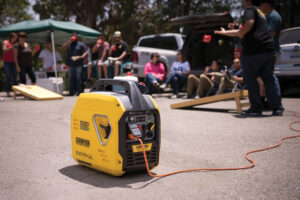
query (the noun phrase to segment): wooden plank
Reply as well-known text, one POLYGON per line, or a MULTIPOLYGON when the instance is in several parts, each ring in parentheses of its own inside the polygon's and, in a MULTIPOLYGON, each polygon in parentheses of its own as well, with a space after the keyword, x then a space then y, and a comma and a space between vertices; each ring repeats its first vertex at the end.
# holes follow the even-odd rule
POLYGON ((237 92, 227 93, 206 97, 198 99, 190 100, 179 103, 173 104, 172 103, 170 107, 173 109, 189 107, 211 103, 225 100, 234 99, 237 97, 246 97, 248 93, 248 91, 235 91, 237 92))
POLYGON ((35 100, 41 101, 42 100, 54 100, 63 99, 63 96, 61 95, 46 89, 36 85, 26 85, 22 86, 13 86, 12 88, 14 92, 14 97, 16 97, 16 92, 20 92, 23 95, 35 100))

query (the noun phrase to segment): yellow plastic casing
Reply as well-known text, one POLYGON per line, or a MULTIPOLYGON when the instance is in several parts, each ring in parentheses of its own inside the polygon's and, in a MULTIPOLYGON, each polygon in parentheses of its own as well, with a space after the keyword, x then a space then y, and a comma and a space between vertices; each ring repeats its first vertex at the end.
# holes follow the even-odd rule
POLYGON ((112 95, 97 93, 85 93, 80 95, 73 109, 71 120, 72 156, 78 163, 91 168, 116 176, 121 176, 126 172, 122 170, 123 163, 123 159, 119 153, 119 136, 118 131, 119 129, 118 124, 120 119, 126 110, 118 98, 112 95), (108 119, 108 121, 111 127, 111 133, 105 145, 100 142, 95 125, 97 126, 97 120, 95 120, 95 116, 103 116, 108 119))

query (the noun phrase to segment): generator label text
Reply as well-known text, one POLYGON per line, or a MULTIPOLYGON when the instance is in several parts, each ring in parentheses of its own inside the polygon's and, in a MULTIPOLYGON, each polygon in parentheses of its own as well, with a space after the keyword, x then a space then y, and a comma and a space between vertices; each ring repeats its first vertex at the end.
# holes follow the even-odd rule
POLYGON ((90 147, 90 141, 82 138, 76 137, 76 144, 80 145, 81 146, 90 147))
POLYGON ((80 121, 80 129, 87 131, 91 130, 89 128, 89 122, 84 121, 80 121))

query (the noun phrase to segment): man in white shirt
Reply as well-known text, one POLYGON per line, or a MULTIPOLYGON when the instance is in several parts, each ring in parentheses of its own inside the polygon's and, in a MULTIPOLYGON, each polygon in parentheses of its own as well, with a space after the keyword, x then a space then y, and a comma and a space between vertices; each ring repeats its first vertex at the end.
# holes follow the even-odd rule
MULTIPOLYGON (((44 45, 44 49, 42 50, 41 51, 38 58, 42 60, 43 62, 43 71, 49 72, 53 72, 54 70, 54 65, 53 56, 52 47, 50 43, 48 43, 44 45)), ((55 53, 56 55, 56 59, 57 63, 61 63, 62 61, 62 59, 60 54, 57 50, 55 53)))

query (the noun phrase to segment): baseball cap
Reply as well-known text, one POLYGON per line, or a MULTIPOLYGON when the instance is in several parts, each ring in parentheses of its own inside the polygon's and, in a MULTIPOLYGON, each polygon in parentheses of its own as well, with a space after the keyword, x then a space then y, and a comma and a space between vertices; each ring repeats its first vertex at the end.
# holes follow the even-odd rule
POLYGON ((119 31, 115 31, 114 33, 114 37, 121 37, 121 32, 119 31))

